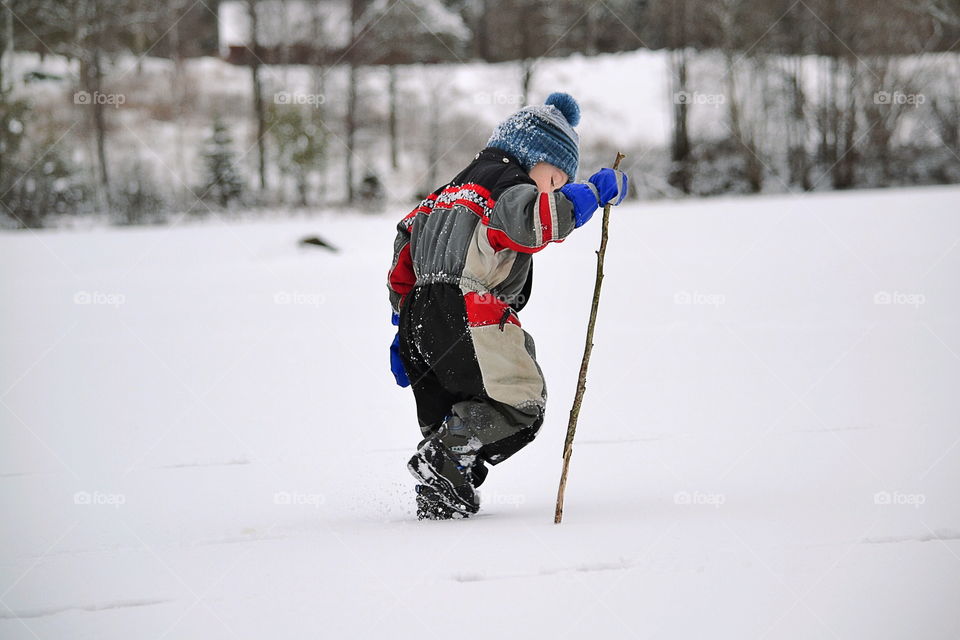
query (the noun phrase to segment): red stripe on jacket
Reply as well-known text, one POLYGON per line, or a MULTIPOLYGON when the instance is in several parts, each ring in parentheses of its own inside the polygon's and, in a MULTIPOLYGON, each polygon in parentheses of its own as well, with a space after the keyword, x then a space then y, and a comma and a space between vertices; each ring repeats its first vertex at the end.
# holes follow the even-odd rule
POLYGON ((482 197, 489 199, 491 194, 490 190, 487 189, 481 185, 474 183, 466 183, 459 186, 452 186, 445 189, 444 192, 455 192, 464 189, 475 192, 482 197))
POLYGON ((482 294, 474 292, 467 292, 464 297, 467 318, 469 326, 474 327, 493 325, 498 325, 503 322, 520 326, 520 322, 512 312, 505 316, 505 312, 509 309, 507 304, 491 293, 482 294))
POLYGON ((448 209, 454 206, 459 205, 466 207, 478 215, 485 226, 489 222, 489 218, 485 213, 484 208, 480 205, 473 201, 464 199, 458 199, 448 203, 438 203, 436 206, 437 209, 448 209))
POLYGON ((416 281, 416 277, 414 272, 409 242, 403 246, 398 256, 397 262, 391 269, 388 274, 388 281, 391 289, 399 295, 404 296, 412 289, 416 281))
MULTIPOLYGON (((518 252, 532 254, 540 251, 546 247, 547 243, 541 245, 536 247, 528 247, 514 242, 503 230, 487 227, 487 240, 496 253, 504 249, 510 249, 518 252)), ((555 240, 559 242, 563 240, 555 240)))
POLYGON ((548 192, 541 192, 538 205, 539 211, 539 218, 542 231, 542 244, 546 244, 552 240, 553 236, 553 230, 551 212, 552 194, 548 192))
POLYGON ((438 194, 431 193, 413 210, 402 219, 405 221, 415 217, 420 213, 429 214, 432 210, 434 208, 435 202, 438 198, 438 194))

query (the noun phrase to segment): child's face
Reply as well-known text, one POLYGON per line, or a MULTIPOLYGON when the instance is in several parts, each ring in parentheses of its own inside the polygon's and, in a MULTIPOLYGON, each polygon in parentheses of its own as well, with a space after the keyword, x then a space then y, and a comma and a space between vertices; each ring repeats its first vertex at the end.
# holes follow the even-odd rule
POLYGON ((553 192, 566 184, 569 178, 566 173, 555 166, 544 162, 540 162, 533 166, 529 172, 530 177, 536 182, 538 189, 542 192, 553 192))

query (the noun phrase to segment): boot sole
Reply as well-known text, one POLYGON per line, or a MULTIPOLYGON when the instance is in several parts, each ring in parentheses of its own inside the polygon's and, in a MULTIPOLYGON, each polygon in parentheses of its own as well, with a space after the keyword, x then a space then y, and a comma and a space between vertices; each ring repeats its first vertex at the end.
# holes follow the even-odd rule
POLYGON ((477 513, 479 507, 465 503, 456 496, 454 485, 450 480, 432 471, 429 463, 418 453, 412 458, 407 467, 413 477, 436 492, 439 501, 460 514, 467 516, 477 513), (424 467, 431 470, 429 475, 419 470, 424 467))
POLYGON ((453 509, 439 499, 439 495, 438 491, 425 484, 419 484, 417 487, 417 494, 416 499, 418 520, 437 520, 464 519, 471 516, 453 509))

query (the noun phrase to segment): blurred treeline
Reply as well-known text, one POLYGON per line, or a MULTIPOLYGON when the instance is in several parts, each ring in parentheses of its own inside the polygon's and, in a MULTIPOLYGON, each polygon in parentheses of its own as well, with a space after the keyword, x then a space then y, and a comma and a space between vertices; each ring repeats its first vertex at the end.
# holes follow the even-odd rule
MULTIPOLYGON (((0 212, 19 226, 42 226, 51 216, 101 212, 128 224, 163 218, 166 213, 270 206, 305 207, 356 204, 376 208, 392 185, 417 176, 413 191, 428 189, 437 178, 437 158, 470 124, 467 109, 444 129, 431 120, 437 101, 453 101, 432 88, 416 96, 397 88, 401 70, 422 64, 515 63, 517 104, 526 102, 543 58, 651 49, 666 55, 670 127, 669 145, 662 149, 626 149, 642 197, 960 182, 960 0, 606 0, 596 3, 561 0, 245 0, 230 2, 174 0, 4 0, 0 15, 0 212), (244 70, 243 103, 215 95, 192 59, 212 55, 244 70), (305 104, 277 98, 288 90, 286 68, 293 66, 306 71, 307 95, 338 98, 305 104), (59 75, 17 67, 18 51, 65 60, 69 72, 59 75), (167 61, 157 99, 136 107, 132 89, 157 82, 145 62, 158 57, 167 61), (707 102, 714 127, 696 126, 696 113, 707 102), (73 98, 70 106, 43 102, 58 91, 73 98), (240 15, 243 30, 224 30, 223 20, 240 15), (131 138, 150 143, 149 153, 132 152, 131 138), (156 162, 177 172, 175 182, 156 170, 156 162), (153 139, 154 131, 171 131, 171 141, 153 139), (416 155, 399 144, 416 139, 416 155), (152 129, 147 120, 170 124, 166 129, 152 129), (378 162, 364 160, 376 149, 378 162)), ((584 148, 586 160, 598 163, 612 155, 607 144, 584 148)), ((596 88, 597 92, 624 90, 617 85, 596 88)), ((468 134, 466 148, 482 139, 468 134)))

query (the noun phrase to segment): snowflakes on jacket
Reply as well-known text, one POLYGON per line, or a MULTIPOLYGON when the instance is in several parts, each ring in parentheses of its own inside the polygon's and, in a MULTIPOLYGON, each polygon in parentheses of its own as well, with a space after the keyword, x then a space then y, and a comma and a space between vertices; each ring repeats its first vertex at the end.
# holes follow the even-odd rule
POLYGON ((496 301, 496 305, 519 311, 528 300, 532 276, 532 255, 552 242, 560 242, 573 231, 575 222, 571 203, 561 192, 541 193, 534 182, 513 157, 497 148, 488 148, 478 153, 473 162, 449 183, 437 189, 400 221, 394 247, 394 259, 388 274, 390 298, 394 311, 399 311, 404 296, 417 284, 444 282, 459 285, 476 318, 495 315, 475 309, 477 305, 496 301))

